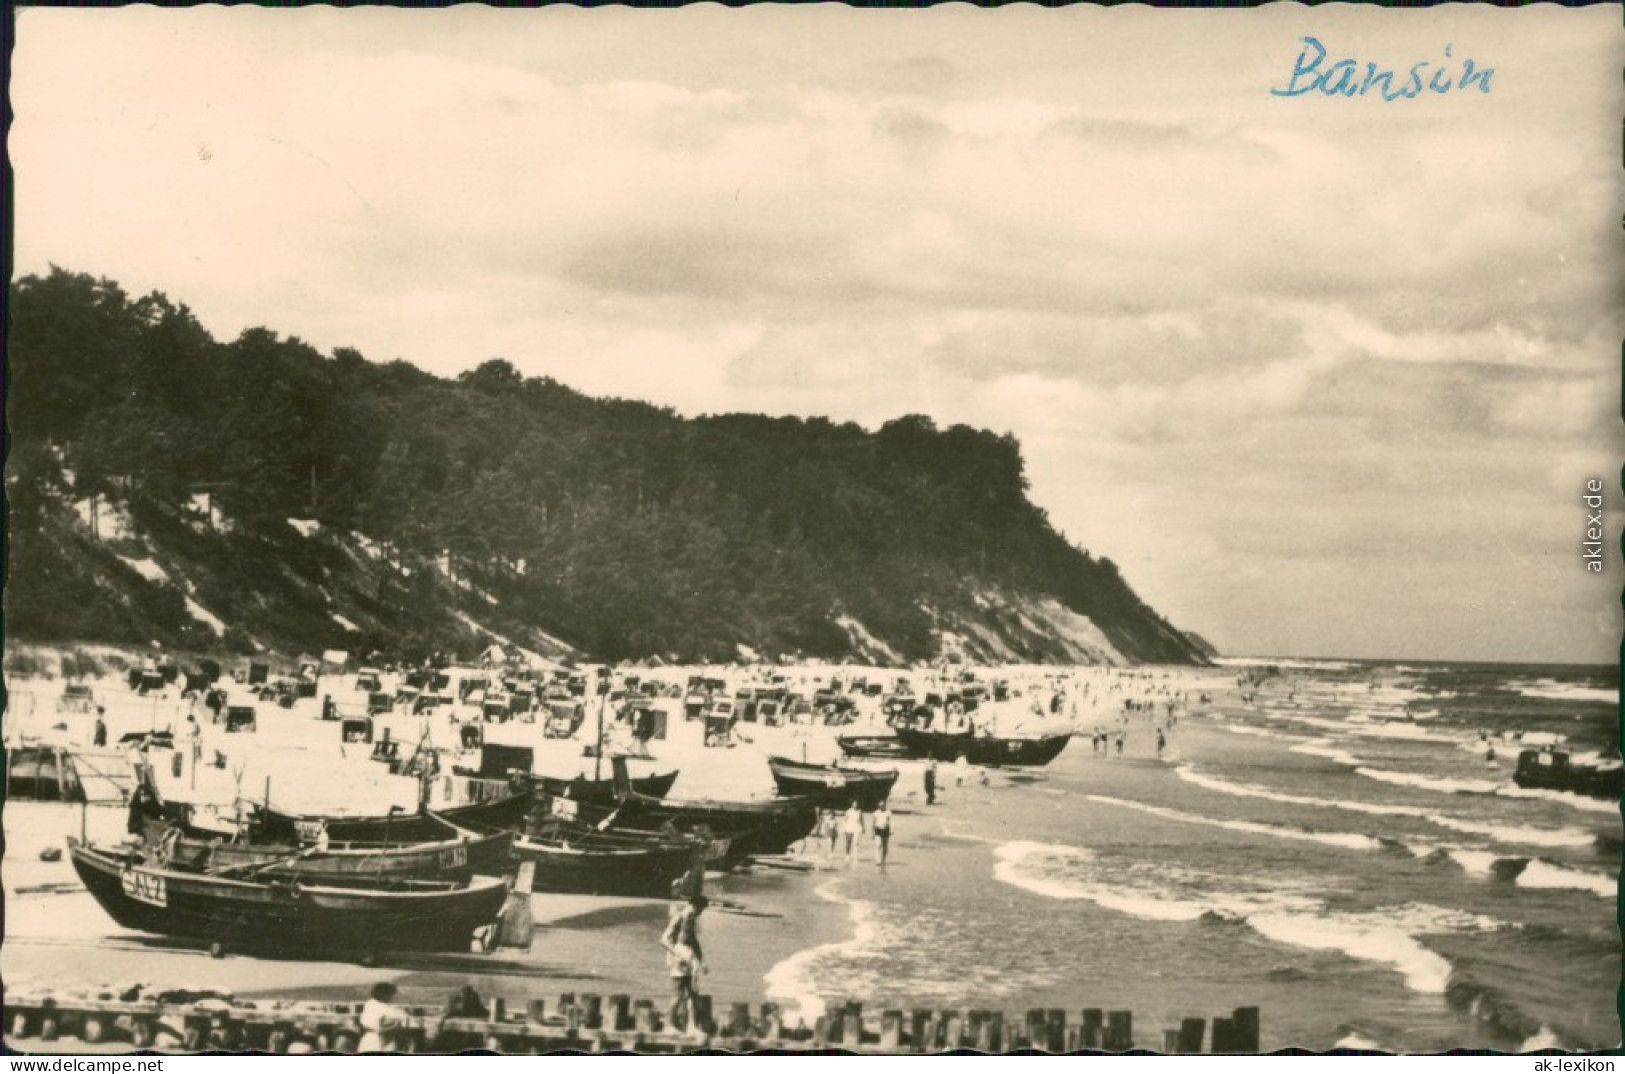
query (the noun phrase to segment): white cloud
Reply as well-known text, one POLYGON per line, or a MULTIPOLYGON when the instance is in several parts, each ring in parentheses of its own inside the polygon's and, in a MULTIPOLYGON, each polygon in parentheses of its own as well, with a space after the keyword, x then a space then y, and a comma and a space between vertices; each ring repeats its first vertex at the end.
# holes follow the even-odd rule
POLYGON ((1616 220, 1620 47, 1606 11, 1376 11, 1278 6, 1246 13, 941 8, 908 15, 762 7, 735 12, 704 6, 667 12, 158 9, 27 10, 20 21, 13 84, 18 269, 29 273, 52 262, 185 300, 219 337, 254 324, 451 374, 496 355, 586 390, 701 411, 752 409, 878 422, 909 410, 1015 433, 1026 445, 1037 499, 1074 538, 1121 563, 1146 596, 1180 621, 1238 647, 1380 651, 1386 620, 1412 622, 1416 653, 1518 655, 1513 629, 1469 644, 1443 593, 1417 589, 1416 578, 1516 588, 1543 654, 1572 656, 1595 639, 1554 626, 1570 591, 1543 574, 1510 580, 1495 552, 1539 559, 1550 546, 1541 494, 1578 443, 1621 446, 1613 363, 1622 329, 1616 220), (1439 56, 1444 43, 1497 67, 1495 93, 1398 103, 1272 98, 1307 31, 1334 51, 1386 63, 1439 56), (1466 564, 1432 520, 1442 481, 1509 494, 1493 546, 1466 564), (1348 590, 1371 605, 1345 621, 1326 612, 1348 590), (1387 504, 1349 501, 1376 483, 1389 490, 1387 504))

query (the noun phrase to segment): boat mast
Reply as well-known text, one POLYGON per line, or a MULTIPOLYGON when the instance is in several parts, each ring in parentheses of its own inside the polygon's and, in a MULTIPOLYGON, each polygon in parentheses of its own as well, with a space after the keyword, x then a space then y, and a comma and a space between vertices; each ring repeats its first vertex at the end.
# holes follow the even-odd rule
POLYGON ((601 764, 604 745, 603 720, 605 704, 610 691, 608 678, 609 674, 608 666, 598 668, 598 687, 600 701, 597 714, 596 744, 594 749, 595 767, 594 781, 598 782, 601 778, 601 764))

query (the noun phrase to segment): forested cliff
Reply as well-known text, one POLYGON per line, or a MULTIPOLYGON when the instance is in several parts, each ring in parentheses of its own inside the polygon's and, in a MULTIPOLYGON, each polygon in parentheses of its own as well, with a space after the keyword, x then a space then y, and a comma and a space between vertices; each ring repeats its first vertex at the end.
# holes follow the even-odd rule
POLYGON ((10 290, 7 493, 10 501, 7 635, 38 640, 158 641, 195 647, 463 649, 495 637, 542 651, 617 659, 849 658, 898 663, 959 653, 969 660, 1203 661, 1202 649, 1135 597, 1112 563, 1071 546, 1028 499, 1020 447, 1013 438, 907 415, 869 432, 855 425, 745 414, 686 419, 646 403, 588 398, 547 378, 523 378, 503 359, 445 381, 401 362, 373 364, 351 349, 324 355, 299 340, 252 328, 230 343, 216 342, 185 307, 156 294, 133 299, 112 282, 57 270, 13 283, 10 290))

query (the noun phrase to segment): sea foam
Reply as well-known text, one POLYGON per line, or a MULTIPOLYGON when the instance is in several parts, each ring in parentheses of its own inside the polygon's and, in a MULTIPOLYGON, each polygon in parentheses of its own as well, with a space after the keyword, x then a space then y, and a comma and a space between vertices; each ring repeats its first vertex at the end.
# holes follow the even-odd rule
POLYGON ((1542 788, 1524 788, 1513 785, 1498 787, 1495 794, 1506 797, 1531 799, 1536 798, 1560 803, 1583 811, 1618 815, 1620 811, 1619 803, 1612 801, 1542 788))
POLYGON ((1086 795, 1087 800, 1136 810, 1171 820, 1220 828, 1233 831, 1285 839, 1314 842, 1345 849, 1374 850, 1382 846, 1378 840, 1364 834, 1341 832, 1318 832, 1287 828, 1241 820, 1225 820, 1200 816, 1144 803, 1098 795, 1086 795))
POLYGON ((1549 679, 1507 682, 1506 687, 1527 697, 1552 700, 1617 702, 1619 696, 1617 688, 1596 688, 1563 683, 1549 679))
POLYGON ((847 905, 854 932, 852 938, 804 949, 777 963, 764 974, 765 996, 781 1003, 787 1015, 793 1011, 804 1021, 813 1021, 826 1011, 826 1002, 818 995, 811 971, 814 963, 827 956, 863 952, 873 943, 878 931, 874 921, 874 907, 866 901, 846 898, 838 892, 839 881, 831 881, 815 889, 814 894, 825 901, 847 905))
POLYGON ((1497 782, 1482 780, 1463 780, 1365 767, 1356 767, 1356 773, 1364 777, 1382 782, 1444 793, 1472 793, 1487 794, 1495 792, 1501 786, 1497 782))
POLYGON ((1550 829, 1505 826, 1464 820, 1458 818, 1430 813, 1426 818, 1432 823, 1466 833, 1485 836, 1503 844, 1552 847, 1577 847, 1594 845, 1595 837, 1587 832, 1572 828, 1550 829))
POLYGON ((1291 747, 1290 752, 1319 757, 1331 760, 1337 763, 1351 767, 1357 767, 1363 764, 1360 760, 1342 749, 1319 742, 1311 741, 1291 747))
POLYGON ((1557 888, 1589 891, 1601 897, 1612 899, 1618 895, 1618 878, 1599 874, 1584 872, 1538 859, 1531 861, 1514 881, 1518 887, 1548 889, 1557 888))
POLYGON ((1295 916, 1280 915, 1250 919, 1249 923, 1261 934, 1278 942, 1311 949, 1336 950, 1356 959, 1388 964, 1400 973, 1411 991, 1441 995, 1448 983, 1452 967, 1446 959, 1425 947, 1404 929, 1396 925, 1344 920, 1331 916, 1295 916))

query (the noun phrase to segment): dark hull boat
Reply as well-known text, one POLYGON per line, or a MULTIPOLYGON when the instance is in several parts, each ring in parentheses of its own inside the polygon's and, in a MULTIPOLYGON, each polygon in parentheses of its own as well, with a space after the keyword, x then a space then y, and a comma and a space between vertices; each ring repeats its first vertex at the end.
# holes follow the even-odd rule
POLYGON ((963 733, 946 733, 916 730, 898 727, 895 735, 911 752, 913 756, 953 763, 962 757, 971 764, 995 767, 1002 766, 1040 766, 1049 764, 1064 750, 1071 737, 1070 732, 1036 738, 1004 738, 963 733))
POLYGON ((514 853, 520 862, 533 862, 532 892, 540 892, 660 898, 670 897, 674 882, 682 878, 697 861, 706 857, 707 846, 695 840, 603 832, 577 825, 567 826, 554 824, 535 834, 517 840, 514 853))
POLYGON ((633 791, 629 786, 624 758, 613 758, 618 803, 606 826, 670 832, 730 841, 724 867, 732 867, 751 855, 780 855, 809 834, 818 823, 818 804, 810 798, 785 798, 756 801, 687 800, 650 797, 633 791))
MULTIPOLYGON (((358 879, 370 880, 404 878, 466 882, 474 876, 474 863, 493 859, 507 862, 511 857, 512 832, 473 833, 442 822, 438 839, 425 842, 331 842, 324 852, 300 845, 227 842, 191 828, 170 844, 168 860, 172 867, 224 876, 299 877, 304 883, 358 879)), ((148 823, 149 846, 163 844, 162 824, 148 823)))
POLYGON ((1552 790, 1617 801, 1625 787, 1625 768, 1618 764, 1591 764, 1574 762, 1567 752, 1549 750, 1525 750, 1520 754, 1514 776, 1515 783, 1522 788, 1552 790))
POLYGON ((872 811, 889 798, 899 774, 897 770, 869 770, 831 765, 818 765, 781 758, 770 758, 768 762, 780 795, 810 797, 822 808, 843 808, 855 801, 861 811, 872 811))
POLYGON ((815 828, 818 817, 817 804, 807 799, 780 799, 757 802, 724 803, 629 797, 613 807, 551 799, 554 814, 567 816, 579 824, 598 831, 654 840, 687 838, 707 841, 707 866, 723 870, 735 869, 753 855, 780 855, 815 828))
MULTIPOLYGON (((446 824, 481 835, 521 831, 534 801, 527 791, 441 811, 381 816, 306 816, 283 813, 273 809, 262 810, 268 838, 284 841, 308 841, 319 822, 326 825, 329 839, 336 843, 425 843, 445 839, 446 824)), ((478 875, 501 875, 511 870, 511 845, 498 839, 469 845, 469 867, 478 875)))
MULTIPOLYGON (((614 778, 590 780, 581 775, 569 780, 543 776, 532 776, 532 787, 537 792, 551 796, 568 798, 575 801, 607 805, 613 805, 617 799, 614 778)), ((669 794, 678 777, 678 771, 630 779, 631 789, 636 793, 655 798, 664 798, 669 794)))
POLYGON ((843 753, 850 757, 890 759, 909 759, 917 756, 894 735, 884 736, 837 736, 836 742, 843 753))
POLYGON ((206 941, 216 953, 233 950, 330 958, 343 953, 368 958, 393 951, 468 951, 476 929, 494 923, 507 897, 507 884, 495 879, 480 879, 469 885, 402 881, 387 885, 307 884, 297 880, 253 881, 211 876, 147 865, 131 854, 107 852, 70 839, 69 848, 74 868, 96 901, 120 926, 145 932, 206 941))
POLYGON ((818 823, 817 802, 809 798, 786 798, 756 802, 658 799, 632 794, 622 799, 618 818, 628 826, 656 830, 668 828, 681 833, 730 840, 729 859, 735 862, 750 855, 780 855, 807 836, 818 823))

